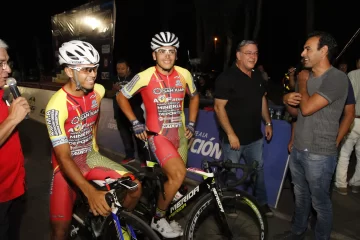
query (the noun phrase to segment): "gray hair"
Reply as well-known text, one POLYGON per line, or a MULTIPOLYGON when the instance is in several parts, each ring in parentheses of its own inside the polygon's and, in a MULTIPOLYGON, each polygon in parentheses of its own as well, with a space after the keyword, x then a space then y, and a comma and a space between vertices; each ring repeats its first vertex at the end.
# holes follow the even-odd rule
POLYGON ((0 48, 8 49, 8 45, 1 39, 0 40, 0 48))
POLYGON ((242 40, 237 46, 236 50, 238 53, 241 49, 243 47, 250 44, 253 44, 257 46, 258 44, 253 40, 242 40))

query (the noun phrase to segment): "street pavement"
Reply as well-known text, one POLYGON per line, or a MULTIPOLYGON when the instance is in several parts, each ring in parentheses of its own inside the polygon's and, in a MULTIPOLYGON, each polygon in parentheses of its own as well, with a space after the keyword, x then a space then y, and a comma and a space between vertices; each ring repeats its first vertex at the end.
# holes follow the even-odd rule
MULTIPOLYGON (((20 136, 25 157, 25 162, 27 185, 27 195, 26 208, 20 230, 21 240, 29 239, 40 240, 49 240, 49 192, 52 175, 50 153, 51 155, 51 146, 45 125, 32 120, 25 120, 19 126, 20 136)), ((350 192, 346 197, 333 192, 332 196, 334 213, 334 221, 331 239, 346 240, 360 239, 360 221, 358 221, 360 214, 360 194, 354 194, 350 192)), ((275 216, 272 218, 268 218, 269 230, 269 239, 273 239, 274 235, 289 230, 291 225, 291 218, 294 207, 294 201, 290 181, 286 180, 277 209, 274 209, 275 216)), ((101 147, 103 153, 111 158, 115 161, 120 161, 123 157, 107 152, 101 147)), ((355 158, 352 156, 349 173, 351 175, 355 168, 355 158)), ((313 232, 308 230, 306 239, 311 240, 313 232)))

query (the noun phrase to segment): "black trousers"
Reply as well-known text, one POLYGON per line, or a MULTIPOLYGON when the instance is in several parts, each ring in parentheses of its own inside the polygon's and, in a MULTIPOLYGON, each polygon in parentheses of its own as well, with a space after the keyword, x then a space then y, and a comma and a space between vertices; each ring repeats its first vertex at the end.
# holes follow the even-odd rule
POLYGON ((20 238, 20 229, 22 217, 25 210, 25 195, 23 195, 19 197, 9 201, 0 203, 0 239, 3 240, 19 240, 20 238))
POLYGON ((136 137, 133 133, 131 124, 128 119, 124 116, 123 115, 119 115, 117 116, 116 117, 117 127, 120 133, 121 138, 123 142, 125 149, 125 154, 126 154, 125 158, 135 158, 135 145, 134 138, 136 142, 138 156, 141 161, 144 162, 147 160, 146 157, 147 150, 144 147, 144 142, 136 137))

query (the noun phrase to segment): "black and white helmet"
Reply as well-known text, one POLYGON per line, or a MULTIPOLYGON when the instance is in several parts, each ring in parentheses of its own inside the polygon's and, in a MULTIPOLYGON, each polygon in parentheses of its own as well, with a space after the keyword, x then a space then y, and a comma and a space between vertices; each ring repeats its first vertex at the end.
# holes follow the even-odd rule
POLYGON ((152 39, 151 44, 151 48, 153 51, 157 49, 158 48, 166 46, 172 46, 176 48, 179 48, 179 41, 175 34, 168 32, 160 32, 160 33, 155 35, 152 39))
POLYGON ((60 65, 65 64, 71 65, 84 64, 98 64, 99 62, 100 57, 98 52, 90 43, 78 40, 74 40, 67 42, 63 43, 61 47, 59 49, 59 63, 60 65))

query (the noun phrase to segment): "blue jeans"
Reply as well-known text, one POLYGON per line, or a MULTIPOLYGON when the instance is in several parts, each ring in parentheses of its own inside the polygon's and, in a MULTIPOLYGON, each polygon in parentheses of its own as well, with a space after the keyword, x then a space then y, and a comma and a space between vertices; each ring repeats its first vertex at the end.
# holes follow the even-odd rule
POLYGON ((295 202, 295 214, 293 219, 292 230, 293 233, 299 235, 307 230, 308 219, 312 205, 317 213, 317 220, 315 228, 315 234, 316 240, 326 240, 330 239, 333 218, 332 203, 330 197, 330 186, 337 162, 337 156, 331 156, 315 154, 304 151, 300 151, 294 148, 293 149, 290 156, 289 165, 294 186, 295 202))
MULTIPOLYGON (((264 167, 263 158, 263 138, 258 140, 247 145, 240 145, 240 150, 232 150, 230 144, 222 142, 222 150, 224 154, 224 160, 230 160, 234 163, 239 163, 242 155, 245 161, 248 165, 252 166, 254 161, 258 161, 257 174, 257 180, 255 184, 255 195, 258 202, 261 206, 267 204, 267 196, 264 178, 264 172, 263 165, 264 167)), ((232 170, 236 172, 236 169, 232 170)))

